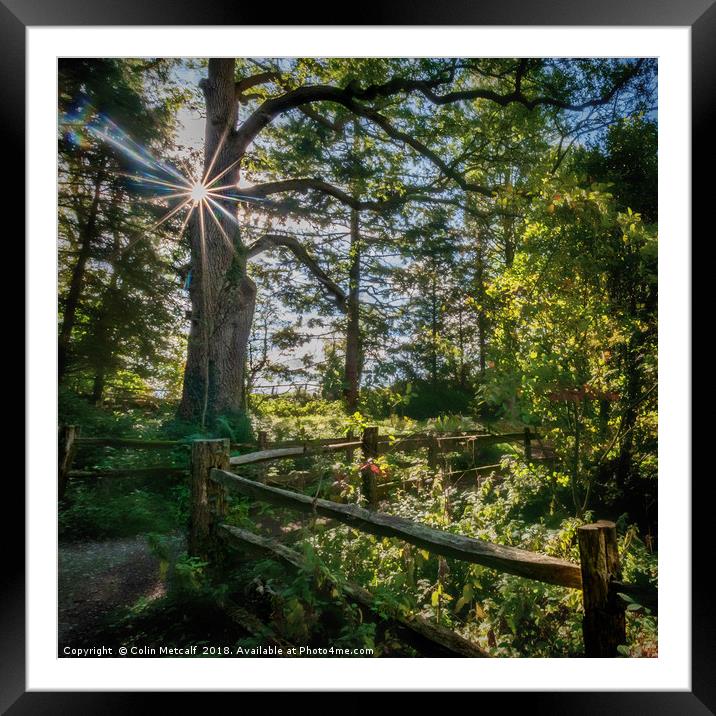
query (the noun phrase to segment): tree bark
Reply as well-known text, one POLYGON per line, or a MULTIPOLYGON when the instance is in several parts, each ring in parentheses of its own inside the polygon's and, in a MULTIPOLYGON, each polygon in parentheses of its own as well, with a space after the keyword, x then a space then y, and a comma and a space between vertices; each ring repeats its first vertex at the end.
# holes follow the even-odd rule
POLYGON ((432 263, 430 291, 431 327, 430 366, 430 381, 433 388, 437 388, 437 384, 438 374, 437 376, 438 350, 437 344, 438 336, 438 310, 437 287, 437 266, 434 259, 432 263))
POLYGON ((188 547, 188 554, 208 561, 221 552, 217 548, 216 531, 218 523, 223 519, 226 511, 225 490, 209 478, 211 468, 229 469, 229 439, 195 441, 192 443, 190 484, 191 490, 191 508, 188 547))
POLYGON ((477 246, 476 292, 477 299, 480 305, 477 320, 479 348, 479 371, 481 377, 484 381, 486 369, 487 339, 487 333, 488 329, 486 311, 487 310, 486 303, 487 299, 485 281, 485 264, 482 243, 480 242, 477 246))
POLYGON ((613 582, 621 579, 621 570, 618 552, 616 528, 613 522, 601 521, 578 528, 577 534, 580 552, 584 612, 583 623, 583 633, 586 657, 611 658, 616 657, 618 646, 626 643, 626 633, 624 605, 617 597, 613 582))
MULTIPOLYGON (((317 102, 335 103, 380 128, 393 140, 401 142, 423 156, 466 191, 493 197, 494 188, 474 184, 414 136, 393 126, 389 119, 367 103, 400 94, 416 92, 437 106, 481 97, 502 106, 519 103, 531 109, 538 106, 552 106, 577 111, 606 104, 639 73, 641 60, 630 67, 599 97, 575 104, 547 96, 526 97, 520 87, 504 95, 487 88, 436 95, 438 89, 452 79, 444 73, 431 80, 411 80, 395 77, 382 84, 361 85, 353 81, 343 88, 326 85, 311 85, 294 88, 261 103, 237 129, 237 108, 239 99, 247 88, 268 81, 272 75, 264 72, 236 83, 234 58, 216 58, 209 61, 208 79, 202 82, 207 111, 205 146, 205 175, 221 175, 222 184, 239 183, 241 158, 262 130, 284 113, 317 102)), ((190 225, 193 278, 190 294, 192 306, 192 324, 189 338, 182 400, 178 412, 180 418, 207 424, 220 415, 240 412, 245 404, 243 393, 245 367, 250 328, 254 311, 256 287, 246 273, 247 255, 234 222, 220 211, 216 221, 197 210, 190 225)), ((310 185, 339 198, 345 193, 310 179, 310 185)), ((331 281, 314 270, 314 274, 337 296, 331 281)))
POLYGON ((352 209, 350 225, 351 231, 350 252, 349 291, 347 305, 347 324, 345 366, 344 373, 344 395, 347 411, 352 414, 357 410, 358 405, 362 367, 362 345, 360 323, 360 305, 361 245, 359 229, 359 213, 352 209))
MULTIPOLYGON (((183 419, 210 426, 218 416, 231 416, 242 412, 244 407, 244 376, 250 330, 254 312, 256 288, 246 271, 246 253, 239 234, 238 223, 221 211, 214 211, 216 222, 200 204, 195 207, 190 224, 192 279, 190 290, 192 321, 189 338, 182 399, 177 415, 183 419)), ((220 185, 239 184, 241 155, 236 148, 237 105, 235 92, 234 59, 210 59, 208 78, 202 82, 207 111, 205 146, 204 182, 209 183, 221 173, 220 185)), ((225 207, 227 212, 233 213, 231 206, 225 207)))

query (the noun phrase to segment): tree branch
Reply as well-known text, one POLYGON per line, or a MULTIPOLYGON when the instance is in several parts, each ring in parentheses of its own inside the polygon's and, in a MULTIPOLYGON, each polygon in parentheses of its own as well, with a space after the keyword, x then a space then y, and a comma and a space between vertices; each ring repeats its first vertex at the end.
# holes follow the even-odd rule
POLYGON ((244 78, 235 82, 235 89, 237 101, 242 102, 249 98, 243 95, 248 90, 258 85, 267 83, 275 80, 280 76, 278 72, 270 71, 260 73, 244 78))
MULTIPOLYGON (((484 88, 462 90, 439 95, 434 92, 435 88, 452 80, 455 68, 433 80, 414 80, 402 78, 394 78, 382 84, 374 84, 362 89, 355 80, 342 89, 331 85, 307 85, 286 92, 281 96, 266 100, 246 121, 238 133, 237 147, 242 154, 260 131, 282 113, 311 103, 323 101, 335 102, 355 112, 355 101, 370 101, 403 93, 420 92, 434 104, 442 105, 466 100, 486 99, 503 106, 513 103, 519 103, 531 109, 541 105, 547 105, 573 111, 580 111, 587 108, 607 104, 639 71, 645 60, 639 58, 613 85, 606 93, 599 97, 576 105, 553 97, 541 96, 530 99, 523 94, 521 86, 528 63, 520 63, 516 73, 516 88, 512 93, 503 94, 484 88)), ((267 75, 275 77, 276 73, 267 72, 254 76, 264 82, 267 75)), ((359 105, 361 117, 365 111, 373 111, 359 105)))
POLYGON ((299 108, 302 113, 320 125, 340 135, 343 131, 347 122, 347 118, 339 119, 333 121, 313 109, 312 107, 303 105, 299 108))
POLYGON ((435 94, 429 86, 415 88, 434 104, 442 105, 460 101, 476 99, 486 99, 503 106, 513 103, 519 103, 532 110, 538 106, 550 106, 570 111, 581 111, 588 108, 608 104, 620 90, 624 88, 638 73, 645 60, 640 57, 602 96, 576 104, 546 96, 539 96, 530 99, 523 94, 521 87, 522 80, 527 65, 521 64, 516 74, 516 86, 513 92, 505 94, 500 94, 494 91, 485 89, 462 90, 440 95, 435 94))
POLYGON ((247 259, 269 250, 281 247, 288 249, 317 279, 321 284, 334 298, 339 308, 345 312, 347 297, 342 288, 330 278, 320 266, 316 260, 296 238, 287 235, 273 234, 265 234, 247 248, 247 259))
POLYGON ((255 137, 280 114, 307 104, 324 101, 333 102, 352 110, 351 103, 357 100, 368 101, 383 97, 387 97, 403 92, 408 92, 423 89, 429 91, 451 79, 451 75, 443 74, 440 78, 433 80, 407 80, 400 78, 395 78, 383 84, 374 84, 362 89, 355 80, 343 88, 327 85, 306 85, 286 92, 281 96, 266 100, 249 116, 237 133, 236 145, 239 155, 243 155, 255 137))
MULTIPOLYGON (((578 104, 574 104, 548 96, 529 98, 523 93, 522 84, 528 65, 526 61, 521 61, 516 71, 515 91, 505 94, 482 88, 456 91, 441 95, 434 93, 437 87, 453 79, 454 69, 433 80, 412 80, 401 78, 394 78, 383 84, 374 84, 362 89, 355 80, 343 88, 327 85, 307 85, 286 92, 281 96, 266 100, 248 117, 236 134, 234 145, 239 157, 243 156, 256 136, 280 115, 288 111, 316 102, 332 102, 340 105, 377 125, 391 138, 406 144, 437 167, 447 177, 455 181, 461 189, 487 196, 494 196, 494 188, 468 182, 463 175, 427 146, 410 134, 397 128, 379 111, 361 103, 402 93, 419 92, 431 102, 438 106, 466 100, 485 99, 504 106, 514 103, 519 103, 530 109, 543 105, 574 111, 579 111, 609 103, 622 88, 639 72, 644 60, 639 58, 602 96, 578 104)), ((337 198, 336 192, 328 192, 337 198)))
MULTIPOLYGON (((246 120, 238 132, 235 145, 239 155, 243 155, 254 137, 280 114, 308 103, 320 101, 330 101, 342 105, 357 115, 368 119, 377 125, 390 137, 406 144, 433 163, 448 177, 454 180, 463 190, 475 192, 487 196, 493 196, 494 189, 466 181, 463 176, 424 144, 411 135, 394 127, 387 118, 375 110, 359 103, 354 97, 371 97, 379 90, 373 89, 361 90, 351 85, 344 89, 323 85, 321 86, 305 86, 286 93, 280 97, 266 101, 246 120)), ((393 80, 385 85, 372 87, 394 88, 415 85, 415 82, 393 80)), ((419 85, 427 90, 429 83, 420 81, 419 85)))
POLYGON ((423 200, 444 203, 454 203, 431 195, 444 190, 440 186, 424 186, 409 188, 403 193, 393 195, 382 201, 359 200, 338 187, 318 178, 297 178, 292 179, 265 183, 248 188, 241 188, 241 193, 246 196, 258 198, 263 198, 272 194, 288 192, 305 193, 309 191, 317 191, 331 196, 347 206, 357 211, 370 211, 381 212, 394 208, 411 201, 423 200))

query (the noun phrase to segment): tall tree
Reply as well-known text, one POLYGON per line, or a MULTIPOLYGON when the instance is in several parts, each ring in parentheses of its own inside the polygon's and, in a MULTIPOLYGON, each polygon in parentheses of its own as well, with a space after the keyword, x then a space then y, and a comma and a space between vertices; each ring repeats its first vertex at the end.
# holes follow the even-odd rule
POLYGON ((170 63, 138 60, 64 59, 59 65, 59 216, 60 292, 58 350, 59 380, 69 378, 81 384, 89 370, 90 394, 95 403, 101 401, 109 375, 133 362, 136 367, 143 356, 146 366, 178 328, 177 309, 170 297, 176 292, 175 251, 157 248, 163 239, 162 232, 153 232, 149 242, 139 240, 145 227, 154 223, 159 209, 134 190, 126 175, 131 167, 110 141, 101 141, 106 132, 113 138, 120 137, 119 124, 129 130, 137 140, 157 150, 166 150, 170 143, 174 104, 148 88, 152 81, 165 84, 170 63), (136 307, 136 312, 126 313, 129 307, 136 307))
MULTIPOLYGON (((543 108, 581 112, 615 103, 621 92, 644 71, 644 62, 578 62, 570 75, 569 66, 558 62, 547 68, 546 62, 512 61, 501 74, 487 73, 484 66, 456 61, 358 61, 362 76, 375 82, 365 85, 355 79, 342 86, 330 83, 332 68, 328 67, 328 83, 289 84, 273 71, 237 78, 234 59, 211 59, 207 78, 202 84, 207 109, 204 178, 205 182, 218 174, 226 184, 241 185, 241 167, 249 149, 263 131, 293 110, 314 112, 316 106, 336 106, 371 123, 386 141, 402 143, 420 160, 462 189, 492 197, 494 189, 470 178, 461 162, 464 156, 450 156, 450 147, 429 147, 430 137, 421 136, 417 115, 435 114, 427 108, 482 101, 501 106, 519 105, 528 110, 543 108), (249 95, 258 96, 258 107, 239 123, 237 103, 249 101, 249 95), (278 93, 255 92, 266 85, 278 87, 278 93), (406 114, 413 115, 407 131, 400 125, 406 114)), ((210 421, 220 414, 239 413, 243 404, 244 371, 256 290, 247 272, 247 260, 271 248, 282 247, 292 252, 341 305, 347 300, 344 292, 295 238, 268 233, 250 245, 245 245, 234 222, 222 212, 214 221, 205 218, 201 209, 190 224, 192 261, 195 278, 191 286, 192 320, 180 416, 210 421)), ((244 192, 263 197, 279 192, 320 191, 355 208, 374 208, 376 203, 404 201, 405 191, 391 192, 387 198, 357 201, 344 190, 312 176, 267 183, 244 192)), ((307 62, 305 77, 326 77, 326 69, 307 62)))

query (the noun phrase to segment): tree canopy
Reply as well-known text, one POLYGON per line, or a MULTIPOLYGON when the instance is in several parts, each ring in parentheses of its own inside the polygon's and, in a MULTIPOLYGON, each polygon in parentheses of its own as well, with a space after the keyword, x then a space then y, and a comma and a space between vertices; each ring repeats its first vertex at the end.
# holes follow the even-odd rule
POLYGON ((654 439, 656 368, 656 175, 655 62, 637 59, 436 59, 267 58, 199 61, 131 60, 64 60, 60 66, 60 380, 98 405, 132 392, 178 399, 178 417, 202 427, 243 416, 263 394, 301 389, 343 401, 347 412, 386 410, 427 418, 450 412, 468 412, 554 428, 555 444, 570 465, 575 510, 585 510, 596 479, 626 483, 654 439), (203 157, 182 149, 181 118, 198 107, 207 119, 203 157))

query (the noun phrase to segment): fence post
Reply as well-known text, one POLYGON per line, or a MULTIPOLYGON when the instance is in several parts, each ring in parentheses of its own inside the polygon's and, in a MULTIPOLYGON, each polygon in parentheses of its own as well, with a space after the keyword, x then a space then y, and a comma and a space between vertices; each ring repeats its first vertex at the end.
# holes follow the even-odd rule
POLYGON ((69 425, 65 426, 60 426, 58 432, 58 499, 63 499, 66 489, 68 480, 68 476, 76 451, 77 446, 76 441, 80 434, 80 427, 75 425, 69 425))
POLYGON ((216 526, 225 515, 225 489, 209 477, 211 468, 229 470, 229 439, 217 439, 215 440, 197 440, 192 443, 191 466, 191 510, 188 549, 189 554, 207 561, 216 554, 216 526))
POLYGON ((526 464, 532 462, 531 436, 529 427, 525 427, 524 432, 524 456, 526 464))
MULTIPOLYGON (((353 462, 354 452, 354 448, 348 448, 345 455, 347 463, 350 464, 353 462)), ((346 440, 349 442, 353 442, 355 437, 353 429, 349 429, 346 436, 346 440)))
POLYGON ((577 533, 580 552, 584 612, 583 623, 583 633, 586 657, 616 657, 619 644, 626 644, 625 608, 617 596, 610 582, 622 578, 617 545, 616 527, 613 522, 600 521, 579 527, 577 533))
POLYGON ((363 492, 369 506, 374 507, 377 503, 377 487, 376 474, 371 468, 369 462, 378 456, 378 427, 366 427, 363 432, 362 439, 362 450, 365 465, 362 470, 363 492))
POLYGON ((438 455, 439 445, 437 437, 434 435, 430 435, 428 438, 428 466, 430 470, 435 470, 437 467, 438 459, 438 455))
MULTIPOLYGON (((268 449, 268 436, 266 431, 263 430, 258 432, 258 450, 261 451, 268 449)), ((257 478, 258 482, 265 483, 268 469, 265 463, 257 465, 257 478)))

